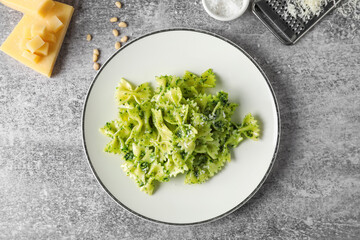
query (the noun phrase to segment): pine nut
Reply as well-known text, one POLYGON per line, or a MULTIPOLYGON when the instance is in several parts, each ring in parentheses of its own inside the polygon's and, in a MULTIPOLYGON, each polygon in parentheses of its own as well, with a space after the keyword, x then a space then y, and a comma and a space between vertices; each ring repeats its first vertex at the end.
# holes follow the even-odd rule
POLYGON ((118 18, 116 17, 114 17, 110 19, 110 23, 111 21, 113 23, 118 21, 118 18))
POLYGON ((129 37, 125 36, 121 38, 120 41, 120 42, 124 43, 128 41, 128 38, 129 37))
POLYGON ((94 54, 93 55, 93 62, 97 62, 98 60, 98 55, 94 54))
POLYGON ((95 70, 99 70, 100 66, 100 64, 96 62, 93 64, 94 71, 95 70))
POLYGON ((115 48, 118 49, 120 49, 121 45, 121 43, 120 42, 116 42, 115 44, 115 48))
POLYGON ((92 40, 92 36, 89 34, 88 33, 86 37, 87 41, 91 41, 92 40))
POLYGON ((114 29, 113 28, 112 32, 115 37, 117 37, 119 34, 118 30, 114 29))
POLYGON ((117 25, 122 28, 126 28, 128 26, 127 23, 122 21, 123 22, 121 22, 117 25))
POLYGON ((122 6, 121 2, 117 1, 118 2, 115 2, 116 7, 121 8, 122 6))
POLYGON ((98 49, 94 49, 93 52, 94 55, 99 55, 100 54, 98 49))

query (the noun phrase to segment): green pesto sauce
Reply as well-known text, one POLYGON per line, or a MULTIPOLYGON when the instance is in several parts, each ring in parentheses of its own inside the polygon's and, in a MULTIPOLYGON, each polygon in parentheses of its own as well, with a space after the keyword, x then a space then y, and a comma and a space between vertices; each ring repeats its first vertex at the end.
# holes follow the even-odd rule
POLYGON ((205 182, 223 168, 226 162, 231 161, 230 149, 237 146, 245 137, 254 140, 258 140, 260 131, 257 121, 251 114, 247 114, 240 124, 232 122, 231 118, 238 104, 228 102, 228 93, 221 91, 214 95, 206 94, 206 89, 215 87, 216 77, 213 71, 209 69, 199 76, 186 71, 182 78, 168 75, 156 77, 156 81, 159 85, 154 91, 147 82, 135 88, 123 78, 116 89, 115 97, 118 104, 118 116, 115 120, 106 123, 104 127, 99 130, 111 139, 105 147, 105 152, 117 154, 124 160, 121 166, 126 174, 134 180, 140 189, 148 194, 153 194, 155 182, 166 182, 179 174, 186 174, 185 183, 190 184, 196 184, 205 182))

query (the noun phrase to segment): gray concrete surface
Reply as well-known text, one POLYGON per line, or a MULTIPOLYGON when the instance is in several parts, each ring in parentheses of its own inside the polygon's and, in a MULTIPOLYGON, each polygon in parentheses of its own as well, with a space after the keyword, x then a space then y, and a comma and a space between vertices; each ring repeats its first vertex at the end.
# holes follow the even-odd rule
MULTIPOLYGON (((295 46, 283 46, 271 34, 249 11, 239 19, 231 22, 220 22, 212 19, 204 12, 200 0, 184 1, 137 1, 123 0, 124 9, 114 8, 114 1, 98 0, 80 1, 68 1, 76 9, 52 77, 48 79, 28 69, 1 52, 0 59, 0 239, 215 239, 359 239, 360 231, 360 33, 360 1, 345 2, 295 46), (118 16, 129 23, 129 27, 121 32, 133 39, 154 30, 175 27, 190 27, 208 30, 228 38, 242 47, 259 62, 270 79, 279 101, 282 121, 282 139, 279 154, 273 170, 267 181, 253 199, 236 212, 218 221, 200 226, 190 227, 163 226, 150 223, 128 213, 115 203, 101 188, 92 175, 82 148, 81 127, 81 114, 85 96, 95 74, 91 61, 93 47, 101 48, 101 64, 115 51, 109 17, 118 16), (84 39, 89 32, 95 37, 90 43, 84 39)), ((0 5, 0 44, 4 41, 21 17, 19 13, 0 5)))

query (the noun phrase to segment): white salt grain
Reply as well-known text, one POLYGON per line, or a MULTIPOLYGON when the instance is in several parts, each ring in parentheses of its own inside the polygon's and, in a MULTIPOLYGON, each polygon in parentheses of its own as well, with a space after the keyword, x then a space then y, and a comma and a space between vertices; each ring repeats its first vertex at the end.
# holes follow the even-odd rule
POLYGON ((211 12, 221 17, 231 17, 237 14, 242 7, 243 3, 243 0, 205 0, 207 6, 211 12))

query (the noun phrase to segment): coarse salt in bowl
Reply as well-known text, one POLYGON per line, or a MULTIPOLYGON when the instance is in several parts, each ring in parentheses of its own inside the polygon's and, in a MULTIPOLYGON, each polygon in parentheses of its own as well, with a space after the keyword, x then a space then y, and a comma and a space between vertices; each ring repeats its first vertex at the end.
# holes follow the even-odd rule
POLYGON ((249 0, 202 0, 202 3, 204 8, 209 15, 215 19, 222 21, 230 21, 235 19, 241 16, 246 10, 249 4, 249 0))

